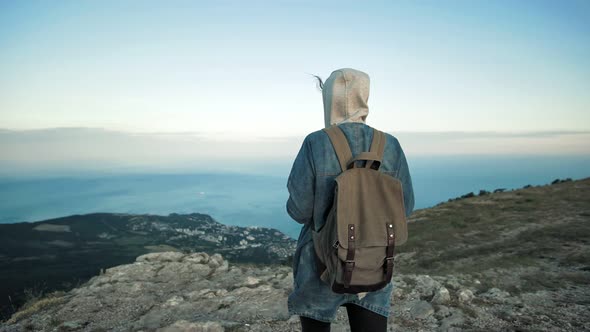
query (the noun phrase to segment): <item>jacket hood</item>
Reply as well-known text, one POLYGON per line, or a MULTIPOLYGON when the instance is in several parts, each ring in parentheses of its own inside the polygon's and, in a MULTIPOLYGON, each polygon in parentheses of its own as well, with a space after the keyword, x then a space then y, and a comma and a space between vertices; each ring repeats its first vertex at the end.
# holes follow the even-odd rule
POLYGON ((332 125, 349 122, 360 122, 364 123, 368 114, 368 102, 370 83, 369 75, 361 71, 349 68, 344 68, 333 71, 327 80, 324 82, 322 90, 324 110, 325 128, 330 127, 332 125))

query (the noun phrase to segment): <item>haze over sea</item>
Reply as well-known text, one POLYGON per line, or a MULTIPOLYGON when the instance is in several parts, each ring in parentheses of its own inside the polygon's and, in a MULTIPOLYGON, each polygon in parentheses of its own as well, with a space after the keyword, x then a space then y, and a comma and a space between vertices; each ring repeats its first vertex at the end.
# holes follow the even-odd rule
MULTIPOLYGON (((288 196, 286 182, 291 164, 286 162, 260 168, 259 172, 177 173, 105 174, 91 173, 72 176, 63 175, 52 177, 13 177, 5 175, 0 179, 0 223, 29 222, 70 215, 97 212, 150 214, 189 213, 195 212, 209 214, 218 221, 230 225, 273 227, 297 239, 301 226, 289 218, 285 210, 285 203, 288 196)), ((545 185, 557 178, 581 179, 590 175, 590 156, 534 156, 490 155, 486 156, 420 156, 409 159, 416 200, 416 209, 425 208, 472 191, 477 194, 481 189, 491 191, 497 188, 515 189, 527 185, 545 185)))

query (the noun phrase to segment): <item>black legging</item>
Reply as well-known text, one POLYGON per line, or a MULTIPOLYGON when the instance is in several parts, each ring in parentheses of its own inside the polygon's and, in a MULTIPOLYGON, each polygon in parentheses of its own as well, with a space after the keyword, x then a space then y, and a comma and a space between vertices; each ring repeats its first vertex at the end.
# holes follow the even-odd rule
MULTIPOLYGON (((387 328, 387 318, 381 315, 357 305, 350 303, 345 303, 344 305, 347 310, 351 332, 385 332, 387 328)), ((302 328, 302 332, 330 332, 330 323, 320 321, 303 316, 300 317, 302 328)))

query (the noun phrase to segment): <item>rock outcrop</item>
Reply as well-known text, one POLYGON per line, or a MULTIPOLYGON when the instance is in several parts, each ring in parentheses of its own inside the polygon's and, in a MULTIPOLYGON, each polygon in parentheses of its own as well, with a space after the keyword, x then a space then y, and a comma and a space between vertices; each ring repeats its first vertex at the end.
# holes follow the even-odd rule
POLYGON ((260 227, 244 227, 219 223, 208 215, 196 213, 184 214, 173 213, 166 216, 146 214, 104 213, 81 214, 31 223, 0 224, 0 320, 12 314, 14 306, 20 307, 26 300, 25 292, 29 289, 40 289, 44 292, 57 290, 68 291, 75 284, 88 280, 104 269, 133 262, 137 256, 152 252, 175 251, 186 253, 203 252, 210 254, 218 253, 231 262, 261 264, 281 264, 288 267, 296 246, 296 240, 275 229, 260 227))
MULTIPOLYGON (((49 296, 39 301, 41 305, 32 304, 15 314, 0 330, 4 332, 23 331, 278 331, 301 331, 297 315, 290 317, 287 310, 287 297, 292 289, 293 276, 290 268, 283 266, 231 266, 220 254, 163 252, 139 256, 134 263, 111 268, 90 280, 86 284, 67 293, 49 296)), ((391 331, 459 331, 467 327, 491 331, 512 329, 519 326, 526 330, 543 331, 579 331, 588 328, 587 290, 573 290, 561 292, 532 292, 515 295, 497 288, 483 289, 480 281, 468 275, 436 276, 407 274, 394 276, 394 287, 389 327, 391 331), (573 299, 569 306, 563 304, 566 297, 573 299)), ((346 311, 342 306, 333 325, 332 331, 349 331, 346 311)))
POLYGON ((38 312, 29 312, 25 309, 14 315, 0 331, 18 331, 25 329, 37 331, 70 330, 95 331, 99 330, 118 331, 221 331, 238 327, 246 328, 250 325, 262 331, 270 326, 286 322, 289 318, 285 300, 293 279, 291 269, 284 266, 258 268, 243 266, 232 266, 219 254, 209 255, 203 252, 188 254, 176 252, 163 252, 141 255, 133 263, 107 269, 104 273, 91 279, 84 285, 60 296, 49 306, 38 312))

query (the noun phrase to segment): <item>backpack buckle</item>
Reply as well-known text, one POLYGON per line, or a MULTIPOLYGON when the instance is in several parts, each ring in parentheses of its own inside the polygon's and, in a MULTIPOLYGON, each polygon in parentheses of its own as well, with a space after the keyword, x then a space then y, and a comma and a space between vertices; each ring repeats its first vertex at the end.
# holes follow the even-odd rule
POLYGON ((345 261, 346 267, 347 270, 351 270, 353 269, 355 265, 355 261, 353 260, 347 260, 345 261))
POLYGON ((346 260, 345 262, 345 266, 343 280, 343 284, 345 288, 351 287, 350 286, 351 279, 352 277, 352 273, 354 269, 355 264, 354 260, 346 260))
POLYGON ((338 248, 339 242, 337 239, 333 244, 332 247, 334 248, 338 248))
POLYGON ((384 272, 385 274, 389 273, 393 270, 394 264, 394 258, 393 256, 391 257, 386 257, 385 260, 386 262, 384 266, 384 272))

